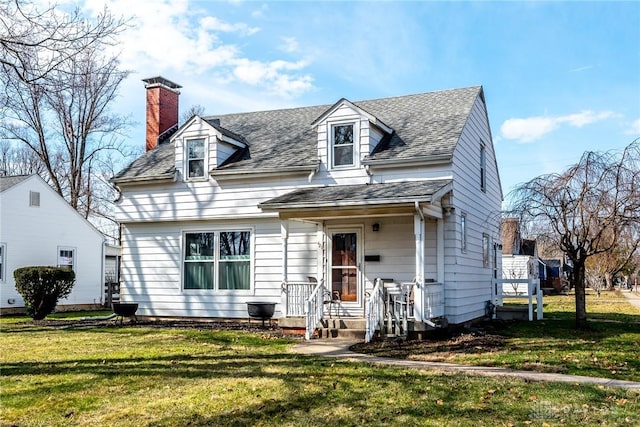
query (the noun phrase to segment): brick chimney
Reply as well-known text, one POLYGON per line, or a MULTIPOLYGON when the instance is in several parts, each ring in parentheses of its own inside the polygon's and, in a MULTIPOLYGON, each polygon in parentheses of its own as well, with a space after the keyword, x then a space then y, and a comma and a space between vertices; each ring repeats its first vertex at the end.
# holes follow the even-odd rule
POLYGON ((153 78, 143 79, 146 90, 146 151, 154 149, 158 144, 159 136, 164 132, 178 124, 178 104, 180 92, 178 90, 181 86, 162 77, 158 76, 153 78))

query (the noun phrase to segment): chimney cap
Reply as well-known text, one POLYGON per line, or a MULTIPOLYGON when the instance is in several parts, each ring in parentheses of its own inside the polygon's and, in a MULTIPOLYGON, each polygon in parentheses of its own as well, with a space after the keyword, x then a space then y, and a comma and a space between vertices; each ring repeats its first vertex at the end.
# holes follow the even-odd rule
POLYGON ((156 85, 162 85, 174 90, 182 87, 182 86, 167 79, 161 76, 157 76, 155 77, 147 78, 142 80, 145 84, 145 89, 156 85))

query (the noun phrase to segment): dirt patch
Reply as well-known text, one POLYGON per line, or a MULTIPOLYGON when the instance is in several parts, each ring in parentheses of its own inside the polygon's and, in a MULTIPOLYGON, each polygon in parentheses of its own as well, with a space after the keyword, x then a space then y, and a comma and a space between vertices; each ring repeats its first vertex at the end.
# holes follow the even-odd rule
POLYGON ((253 332, 276 337, 281 337, 285 336, 280 328, 274 323, 271 325, 266 321, 264 328, 261 321, 202 321, 180 320, 139 320, 135 322, 125 319, 121 324, 120 320, 109 319, 107 320, 96 320, 92 319, 82 320, 59 320, 53 319, 49 320, 26 322, 36 326, 57 329, 77 329, 100 328, 111 328, 115 329, 124 327, 143 328, 188 329, 203 330, 216 330, 253 332))
POLYGON ((383 357, 389 357, 403 359, 438 361, 446 361, 451 355, 463 353, 487 353, 497 351, 505 345, 505 337, 479 329, 472 330, 462 330, 424 340, 409 340, 396 338, 376 340, 369 343, 358 343, 351 347, 352 351, 383 357))

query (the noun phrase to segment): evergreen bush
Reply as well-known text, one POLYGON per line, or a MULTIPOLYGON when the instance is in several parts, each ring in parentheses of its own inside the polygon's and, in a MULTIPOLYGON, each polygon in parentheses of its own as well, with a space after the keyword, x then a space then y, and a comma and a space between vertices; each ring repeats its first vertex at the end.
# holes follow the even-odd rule
POLYGON ((66 297, 70 294, 75 282, 75 273, 70 269, 61 267, 39 266, 29 266, 16 269, 14 272, 15 285, 17 290, 23 297, 27 314, 35 320, 41 320, 53 312, 58 301, 66 297))

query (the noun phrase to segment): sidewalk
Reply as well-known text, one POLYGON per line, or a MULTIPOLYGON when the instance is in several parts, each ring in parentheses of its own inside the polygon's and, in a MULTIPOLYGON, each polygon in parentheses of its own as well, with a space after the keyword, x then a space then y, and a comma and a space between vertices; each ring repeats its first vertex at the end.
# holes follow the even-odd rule
MULTIPOLYGON (((300 354, 328 357, 346 361, 355 361, 388 366, 398 366, 416 369, 426 369, 457 372, 496 377, 509 377, 535 381, 561 382, 594 385, 631 390, 640 390, 640 382, 581 376, 516 370, 504 368, 460 365, 448 363, 413 361, 409 360, 385 358, 351 352, 348 348, 356 342, 336 339, 334 340, 315 340, 305 341, 295 345, 291 351, 300 354)), ((640 304, 640 296, 638 296, 635 303, 640 304)))
POLYGON ((640 290, 637 294, 634 287, 634 290, 630 291, 622 291, 622 293, 629 301, 632 304, 636 307, 640 309, 640 290))

